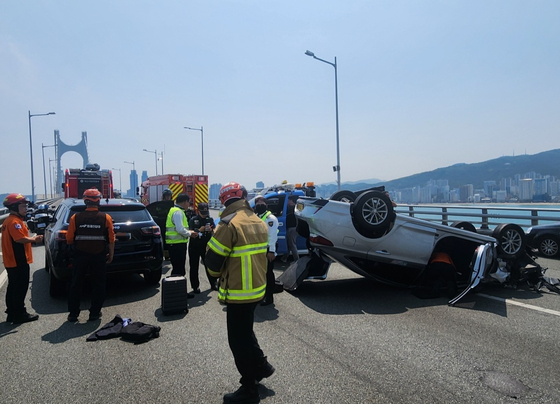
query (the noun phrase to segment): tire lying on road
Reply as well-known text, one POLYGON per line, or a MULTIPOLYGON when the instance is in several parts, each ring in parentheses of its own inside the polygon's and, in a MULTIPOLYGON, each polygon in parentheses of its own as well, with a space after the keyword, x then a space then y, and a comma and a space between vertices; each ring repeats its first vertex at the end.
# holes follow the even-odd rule
POLYGON ((394 209, 391 200, 384 192, 376 191, 366 191, 358 196, 352 207, 352 220, 357 231, 364 236, 370 238, 378 238, 385 234, 390 228, 394 221, 395 217, 394 209))

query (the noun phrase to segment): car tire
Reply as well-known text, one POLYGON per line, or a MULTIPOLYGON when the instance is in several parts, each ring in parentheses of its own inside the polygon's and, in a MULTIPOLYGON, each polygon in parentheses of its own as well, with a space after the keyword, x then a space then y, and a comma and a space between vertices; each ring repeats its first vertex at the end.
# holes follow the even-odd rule
POLYGON ((353 205, 351 212, 354 225, 357 231, 364 236, 370 238, 376 238, 381 237, 392 224, 395 217, 394 209, 391 200, 384 192, 376 191, 367 191, 358 196, 353 205))
POLYGON ((66 284, 64 281, 60 280, 56 277, 52 268, 48 264, 48 260, 46 264, 49 274, 49 295, 52 297, 59 297, 63 295, 66 289, 66 284))
POLYGON ((144 273, 144 277, 145 281, 148 285, 154 285, 159 284, 160 281, 162 276, 162 267, 161 267, 155 271, 144 273))
POLYGON ((346 190, 340 190, 335 192, 330 196, 330 200, 352 203, 356 200, 356 195, 354 192, 346 190))
POLYGON ((556 236, 550 235, 540 236, 536 244, 540 255, 547 258, 553 258, 558 256, 560 251, 560 244, 559 240, 556 236))
POLYGON ((502 224, 494 229, 492 235, 497 241, 497 248, 499 253, 509 258, 516 258, 520 256, 525 252, 526 242, 525 234, 522 228, 515 224, 502 224))
POLYGON ((458 222, 453 222, 451 225, 451 227, 461 229, 472 232, 477 233, 477 231, 475 227, 472 223, 465 221, 456 221, 458 222))

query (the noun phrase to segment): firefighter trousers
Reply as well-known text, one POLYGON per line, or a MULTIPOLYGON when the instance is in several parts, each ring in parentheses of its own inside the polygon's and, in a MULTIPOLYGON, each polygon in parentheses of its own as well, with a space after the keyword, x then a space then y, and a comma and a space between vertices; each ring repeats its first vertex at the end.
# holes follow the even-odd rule
POLYGON ((245 386, 251 387, 255 385, 256 380, 259 376, 259 369, 266 361, 253 330, 254 318, 254 312, 259 302, 252 303, 227 304, 227 320, 228 342, 234 358, 236 366, 241 376, 240 383, 245 386))

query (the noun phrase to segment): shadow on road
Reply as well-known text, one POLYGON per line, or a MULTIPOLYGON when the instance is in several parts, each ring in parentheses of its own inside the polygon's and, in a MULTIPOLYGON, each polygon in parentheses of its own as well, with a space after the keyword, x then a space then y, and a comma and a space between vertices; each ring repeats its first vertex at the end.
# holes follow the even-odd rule
POLYGON ((52 344, 56 344, 65 342, 71 339, 82 337, 86 337, 96 331, 100 326, 100 320, 96 321, 83 323, 76 323, 64 322, 59 328, 48 333, 42 336, 41 340, 48 342, 52 344))
MULTIPOLYGON (((364 278, 354 278, 320 281, 306 281, 295 291, 289 293, 300 300, 304 304, 316 312, 329 315, 368 314, 386 315, 404 313, 410 310, 432 306, 446 306, 448 301, 447 297, 442 297, 431 299, 421 299, 414 296, 409 289, 393 287, 375 282, 364 278)), ((457 308, 489 312, 507 318, 507 308, 505 302, 487 299, 472 292, 453 307, 457 308)), ((506 299, 513 298, 524 300, 538 299, 542 295, 527 288, 509 289, 504 288, 499 285, 486 285, 480 292, 506 299)))
MULTIPOLYGON (((148 285, 142 276, 138 274, 122 273, 124 274, 108 274, 107 279, 107 297, 104 304, 104 307, 116 306, 148 299, 159 293, 159 284, 153 285, 148 285)), ((68 293, 56 298, 51 297, 49 293, 49 273, 43 269, 38 269, 32 275, 30 295, 32 309, 40 314, 54 314, 67 312, 67 305, 68 293)), ((89 303, 91 296, 91 291, 86 277, 82 298, 82 309, 89 307, 89 303)))

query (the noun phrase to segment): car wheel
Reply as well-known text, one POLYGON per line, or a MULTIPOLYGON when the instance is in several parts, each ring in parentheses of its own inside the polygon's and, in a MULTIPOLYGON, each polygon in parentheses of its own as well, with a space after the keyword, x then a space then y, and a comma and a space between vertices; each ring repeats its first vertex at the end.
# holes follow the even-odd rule
POLYGON ((524 232, 522 228, 515 224, 502 224, 494 229, 492 236, 497 240, 498 246, 498 252, 510 258, 517 258, 525 252, 526 241, 524 232))
POLYGON ((368 191, 361 194, 354 203, 352 210, 352 218, 357 231, 366 237, 374 238, 382 236, 387 229, 391 226, 395 216, 393 206, 389 197, 384 192, 374 191, 368 191))
POLYGON ((51 297, 58 297, 64 294, 66 285, 64 281, 60 280, 54 275, 54 271, 48 266, 48 262, 47 260, 47 264, 49 275, 49 293, 51 297))
POLYGON ((477 231, 475 227, 472 223, 465 221, 456 221, 458 222, 453 222, 451 225, 451 227, 460 229, 477 233, 477 231))
POLYGON ((352 203, 356 200, 356 195, 354 192, 346 190, 335 191, 330 197, 330 200, 352 203))
POLYGON ((538 246, 539 253, 543 256, 547 258, 551 258, 557 256, 559 253, 559 241, 557 237, 549 235, 545 236, 540 238, 539 237, 537 246, 538 246))
POLYGON ((152 285, 159 284, 162 274, 162 267, 160 267, 160 268, 154 271, 148 273, 144 273, 144 278, 147 284, 152 285))

